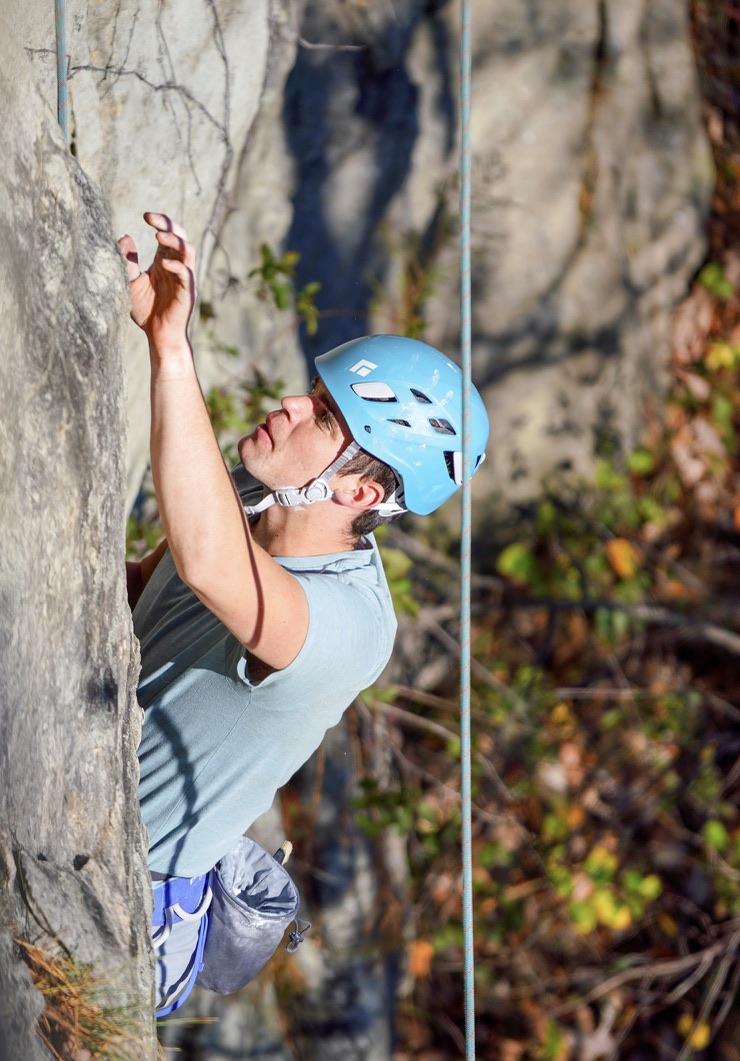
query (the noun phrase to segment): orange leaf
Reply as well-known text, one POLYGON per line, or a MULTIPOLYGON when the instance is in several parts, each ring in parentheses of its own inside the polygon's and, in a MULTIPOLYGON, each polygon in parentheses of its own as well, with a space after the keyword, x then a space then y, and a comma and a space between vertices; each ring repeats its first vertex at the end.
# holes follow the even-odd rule
POLYGON ((637 553, 629 541, 623 538, 610 539, 606 544, 606 554, 610 565, 619 578, 627 579, 635 576, 638 560, 637 553))
POLYGON ((434 953, 434 947, 430 942, 423 940, 416 940, 411 943, 409 949, 409 971, 415 977, 421 979, 426 979, 430 976, 431 963, 434 953))
POLYGON ((585 811, 579 804, 572 804, 568 809, 566 819, 568 826, 572 829, 577 829, 581 827, 585 820, 585 811))
POLYGON ((688 587, 678 580, 674 579, 670 579, 660 583, 659 596, 664 597, 678 599, 689 597, 690 593, 688 587))

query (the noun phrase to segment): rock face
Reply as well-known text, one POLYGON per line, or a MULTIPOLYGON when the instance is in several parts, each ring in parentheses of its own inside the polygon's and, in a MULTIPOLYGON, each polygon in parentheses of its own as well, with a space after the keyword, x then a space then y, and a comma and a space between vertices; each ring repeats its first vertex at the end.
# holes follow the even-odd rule
MULTIPOLYGON (((304 372, 289 316, 258 300, 258 286, 248 274, 260 261, 259 247, 263 241, 278 250, 288 224, 290 166, 283 151, 280 119, 283 83, 295 51, 295 0, 180 0, 175 4, 71 0, 66 3, 71 144, 83 168, 99 184, 110 205, 115 233, 129 232, 138 242, 143 263, 149 261, 155 245, 140 215, 147 209, 163 210, 184 223, 199 253, 199 289, 209 311, 195 343, 203 388, 257 367, 270 377, 303 386, 304 372)), ((132 332, 127 340, 129 504, 137 494, 148 459, 148 365, 140 337, 132 332)), ((21 18, 26 43, 47 100, 56 100, 53 13, 42 0, 31 0, 21 18)))
MULTIPOLYGON (((478 496, 493 502, 499 517, 515 502, 536 496, 543 478, 558 470, 589 475, 596 458, 636 444, 648 401, 662 393, 670 314, 705 252, 703 228, 712 181, 710 157, 698 116, 698 100, 685 6, 668 0, 554 0, 546 5, 473 1, 472 180, 473 376, 484 393, 492 420, 491 456, 474 483, 478 496)), ((456 9, 444 4, 351 5, 314 0, 307 5, 301 36, 324 47, 301 50, 287 87, 285 117, 298 174, 289 244, 302 252, 298 281, 321 280, 319 332, 305 343, 310 355, 361 333, 413 328, 423 316, 428 340, 454 352, 458 345, 458 264, 453 229, 457 216, 456 9)))
POLYGON ((0 137, 0 321, 3 355, 0 371, 0 516, 3 546, 0 562, 0 1036, 2 1058, 27 1061, 48 1056, 34 1032, 34 1018, 44 1007, 11 940, 20 935, 50 950, 60 941, 78 963, 91 963, 106 986, 108 1003, 127 1005, 138 1028, 135 1056, 155 1056, 151 1001, 152 974, 147 934, 148 884, 145 860, 146 845, 136 800, 139 712, 134 696, 138 665, 124 589, 125 420, 122 361, 122 327, 126 317, 126 284, 105 201, 68 152, 51 111, 39 93, 25 52, 7 22, 0 21, 0 82, 5 108, 0 137))

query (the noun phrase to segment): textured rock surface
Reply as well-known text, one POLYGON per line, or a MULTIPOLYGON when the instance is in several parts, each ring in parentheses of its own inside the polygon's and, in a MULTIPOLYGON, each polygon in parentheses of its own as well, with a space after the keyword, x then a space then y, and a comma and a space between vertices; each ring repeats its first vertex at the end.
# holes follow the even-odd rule
MULTIPOLYGON (((260 243, 299 250, 298 285, 319 280, 322 316, 316 337, 303 336, 307 357, 364 331, 404 329, 423 303, 427 338, 454 351, 458 346, 456 216, 458 10, 453 4, 400 0, 392 6, 335 0, 186 0, 173 4, 69 0, 70 95, 77 157, 110 198, 115 228, 141 237, 140 211, 154 201, 184 218, 201 253, 201 292, 210 316, 199 325, 196 346, 205 387, 256 366, 292 388, 305 380, 290 316, 260 299, 250 271, 258 264, 260 243), (294 51, 300 13, 300 48, 294 51)), ((704 254, 702 227, 711 181, 709 155, 700 125, 685 6, 670 0, 553 0, 545 6, 475 0, 472 104, 474 369, 493 416, 492 459, 476 479, 477 495, 495 498, 497 511, 537 492, 542 477, 559 469, 589 474, 597 454, 635 444, 647 401, 662 390, 670 311, 704 254)), ((130 500, 147 458, 147 376, 137 338, 130 338, 130 500)), ((19 19, 47 98, 54 99, 51 13, 41 0, 31 0, 19 19)))
POLYGON ((0 1037, 9 1059, 45 1057, 35 1037, 33 1016, 43 1005, 11 943, 15 933, 49 946, 49 931, 59 938, 78 962, 90 962, 109 985, 111 1002, 127 1002, 141 1019, 140 1057, 153 1056, 150 961, 147 936, 148 881, 145 864, 145 841, 136 799, 139 710, 133 698, 138 665, 125 596, 123 564, 124 541, 125 423, 121 349, 126 295, 124 277, 104 200, 67 151, 52 113, 37 90, 26 55, 5 21, 0 27, 0 89, 5 106, 0 136, 0 321, 3 355, 0 371, 0 512, 3 546, 0 562, 0 1037))
MULTIPOLYGON (((475 378, 484 389, 492 420, 492 455, 474 483, 479 497, 498 497, 497 512, 538 492, 541 477, 560 469, 589 474, 596 455, 636 443, 647 400, 662 391, 670 313, 704 254, 703 224, 711 187, 711 163, 700 120, 685 6, 668 0, 556 0, 545 5, 473 2, 472 156, 473 353, 475 378)), ((453 351, 458 346, 457 248, 448 231, 457 209, 456 91, 457 9, 445 4, 348 5, 317 0, 308 4, 301 34, 315 43, 361 45, 361 51, 302 49, 288 85, 285 115, 298 175, 290 243, 302 252, 299 280, 321 279, 320 308, 329 311, 306 348, 312 353, 372 328, 387 331, 406 326, 423 303, 427 338, 453 351), (371 315, 366 308, 372 292, 379 293, 371 315)))
POLYGON ((549 5, 541 23, 520 24, 521 4, 505 4, 492 16, 480 5, 475 58, 484 71, 475 95, 490 100, 474 130, 474 154, 477 164, 474 258, 479 295, 474 316, 475 360, 487 389, 497 462, 487 481, 511 499, 536 489, 542 476, 557 468, 589 474, 594 458, 637 444, 647 402, 664 391, 670 316, 704 255, 704 223, 712 178, 711 161, 698 116, 697 85, 689 43, 686 7, 668 0, 549 5))

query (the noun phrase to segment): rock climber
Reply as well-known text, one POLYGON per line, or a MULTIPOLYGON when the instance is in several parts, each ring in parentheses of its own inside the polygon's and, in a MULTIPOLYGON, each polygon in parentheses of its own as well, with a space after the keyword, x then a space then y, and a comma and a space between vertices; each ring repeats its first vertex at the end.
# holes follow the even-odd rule
MULTIPOLYGON (((141 813, 149 834, 149 866, 155 889, 162 880, 206 875, 272 801, 278 790, 310 756, 356 695, 376 679, 391 656, 396 620, 372 530, 406 510, 426 515, 455 493, 461 478, 461 375, 451 360, 422 342, 389 335, 356 339, 316 358, 317 377, 308 393, 289 397, 238 445, 240 466, 230 474, 220 453, 196 375, 187 329, 195 300, 195 252, 183 228, 162 214, 146 213, 158 244, 151 267, 142 272, 131 236, 118 241, 128 266, 132 318, 148 338, 151 369, 151 468, 165 539, 147 558, 126 566, 134 627, 142 649, 138 700, 145 714, 139 756, 141 813)), ((158 1004, 177 996, 192 963, 197 926, 185 920, 158 954, 158 1004)), ((471 395, 472 467, 483 458, 489 423, 478 393, 471 395)))

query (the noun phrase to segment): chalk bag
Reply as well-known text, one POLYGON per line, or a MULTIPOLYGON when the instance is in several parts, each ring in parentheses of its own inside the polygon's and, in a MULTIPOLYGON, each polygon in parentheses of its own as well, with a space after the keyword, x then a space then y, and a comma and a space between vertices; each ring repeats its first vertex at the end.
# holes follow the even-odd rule
MULTIPOLYGON (((209 913, 209 923, 203 958, 203 966, 195 983, 209 990, 223 994, 236 992, 253 979, 277 949, 288 926, 295 920, 300 903, 300 896, 294 883, 285 868, 256 842, 243 836, 237 846, 222 859, 211 872, 209 882, 213 895, 209 913)), ((301 940, 300 933, 292 932, 288 949, 295 950, 294 936, 301 940)))

